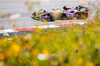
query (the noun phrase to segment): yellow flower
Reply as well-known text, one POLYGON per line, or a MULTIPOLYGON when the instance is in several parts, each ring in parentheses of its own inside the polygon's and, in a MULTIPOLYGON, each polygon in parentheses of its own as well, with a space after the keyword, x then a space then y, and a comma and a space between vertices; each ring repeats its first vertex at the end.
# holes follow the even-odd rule
POLYGON ((41 32, 43 30, 38 28, 34 30, 36 31, 34 32, 41 32))
POLYGON ((90 62, 87 62, 85 66, 94 66, 94 64, 90 62))
POLYGON ((11 55, 11 50, 8 50, 4 51, 4 54, 6 58, 10 57, 12 54, 11 55))
POLYGON ((5 58, 3 53, 0 52, 0 61, 4 61, 5 58))
POLYGON ((39 54, 39 53, 38 49, 33 49, 32 52, 33 55, 35 56, 39 54))
POLYGON ((0 39, 0 45, 4 45, 6 41, 5 39, 0 39))
POLYGON ((41 37, 41 42, 45 42, 49 41, 50 37, 49 39, 49 36, 45 35, 41 37))
POLYGON ((43 24, 46 25, 47 23, 47 21, 44 21, 43 24))
POLYGON ((97 20, 96 25, 100 24, 99 20, 98 22, 97 20))
POLYGON ((94 31, 95 29, 91 27, 90 26, 89 31, 94 31))
POLYGON ((43 49, 43 53, 44 55, 48 55, 49 54, 47 50, 45 49, 43 49))
POLYGON ((11 50, 13 55, 17 56, 21 50, 21 48, 18 44, 14 42, 13 44, 12 42, 12 45, 10 49, 11 50))
POLYGON ((8 14, 6 13, 4 13, 1 15, 3 18, 7 17, 8 14))
POLYGON ((31 66, 37 66, 37 62, 36 61, 32 61, 30 62, 31 66))
POLYGON ((73 31, 74 32, 76 32, 78 30, 74 28, 73 31))
POLYGON ((78 58, 77 60, 77 64, 80 65, 84 64, 83 63, 83 59, 82 58, 78 58))

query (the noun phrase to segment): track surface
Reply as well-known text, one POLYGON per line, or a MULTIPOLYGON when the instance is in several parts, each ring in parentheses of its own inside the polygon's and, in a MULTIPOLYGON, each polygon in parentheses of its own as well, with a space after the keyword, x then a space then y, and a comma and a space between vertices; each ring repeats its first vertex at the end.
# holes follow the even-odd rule
MULTIPOLYGON (((34 20, 25 22, 16 21, 15 23, 15 27, 12 25, 14 25, 13 21, 11 22, 1 22, 0 25, 1 26, 4 25, 4 28, 7 29, 19 28, 30 27, 35 26, 39 26, 43 25, 43 22, 34 20)), ((47 22, 47 25, 53 25, 58 24, 62 24, 75 23, 82 23, 82 24, 87 22, 83 20, 82 20, 57 20, 53 22, 47 22)), ((0 27, 0 28, 1 28, 2 27, 0 27)))

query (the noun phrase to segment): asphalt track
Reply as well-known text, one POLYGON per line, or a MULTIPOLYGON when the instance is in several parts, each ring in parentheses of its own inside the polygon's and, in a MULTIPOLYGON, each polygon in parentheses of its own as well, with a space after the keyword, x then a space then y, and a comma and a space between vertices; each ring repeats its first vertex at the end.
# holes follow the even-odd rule
MULTIPOLYGON (((17 21, 15 22, 15 26, 13 26, 14 24, 13 20, 12 22, 4 22, 0 23, 0 27, 1 25, 0 29, 1 28, 3 24, 5 29, 9 29, 22 28, 30 27, 35 26, 43 26, 44 25, 43 22, 35 20, 31 21, 23 22, 17 21)), ((75 23, 77 23, 82 24, 87 22, 83 20, 58 20, 54 21, 50 22, 51 21, 47 22, 47 25, 51 25, 62 24, 75 23)))

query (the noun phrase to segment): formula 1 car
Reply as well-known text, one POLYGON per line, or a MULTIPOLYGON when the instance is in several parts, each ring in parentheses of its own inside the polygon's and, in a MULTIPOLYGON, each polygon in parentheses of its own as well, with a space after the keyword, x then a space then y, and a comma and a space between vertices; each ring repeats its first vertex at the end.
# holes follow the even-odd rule
POLYGON ((36 20, 46 21, 44 20, 51 21, 58 20, 58 19, 62 20, 75 19, 73 18, 80 19, 86 19, 88 16, 88 9, 89 8, 85 7, 79 5, 78 7, 75 8, 77 9, 73 8, 66 8, 66 6, 63 7, 63 10, 57 10, 49 12, 44 11, 46 10, 41 9, 37 12, 35 12, 32 14, 32 18, 36 20), (57 14, 52 14, 55 13, 57 14), (60 11, 60 12, 59 13, 59 11, 60 11), (59 14, 61 15, 58 15, 59 14), (58 17, 60 18, 57 18, 58 17))
POLYGON ((73 18, 80 19, 86 19, 88 16, 88 8, 86 7, 84 7, 80 5, 79 6, 74 9, 75 8, 66 8, 66 6, 63 7, 64 11, 64 12, 61 17, 62 20, 69 19, 75 19, 73 18))
POLYGON ((44 11, 43 13, 36 15, 36 13, 35 11, 32 15, 34 16, 32 18, 36 20, 37 20, 46 21, 44 20, 50 21, 54 21, 54 19, 52 15, 50 14, 53 12, 48 12, 44 11))
POLYGON ((88 16, 88 12, 81 11, 75 10, 73 11, 68 12, 70 13, 63 13, 61 17, 61 20, 72 19, 86 19, 88 16))

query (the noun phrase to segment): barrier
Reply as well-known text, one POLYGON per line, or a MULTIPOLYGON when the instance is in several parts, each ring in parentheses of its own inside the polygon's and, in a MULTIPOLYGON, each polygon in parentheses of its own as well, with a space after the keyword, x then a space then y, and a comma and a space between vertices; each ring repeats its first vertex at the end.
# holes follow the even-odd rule
MULTIPOLYGON (((63 27, 67 29, 71 29, 71 26, 74 26, 78 24, 76 23, 72 23, 68 24, 63 24, 53 25, 49 25, 37 26, 24 28, 12 29, 0 30, 0 37, 11 36, 18 35, 22 35, 30 33, 35 33, 35 30, 40 29, 44 29, 44 30, 48 28, 58 28, 58 30, 61 30, 62 26, 63 27)), ((80 23, 80 25, 84 24, 85 23, 80 23)))

